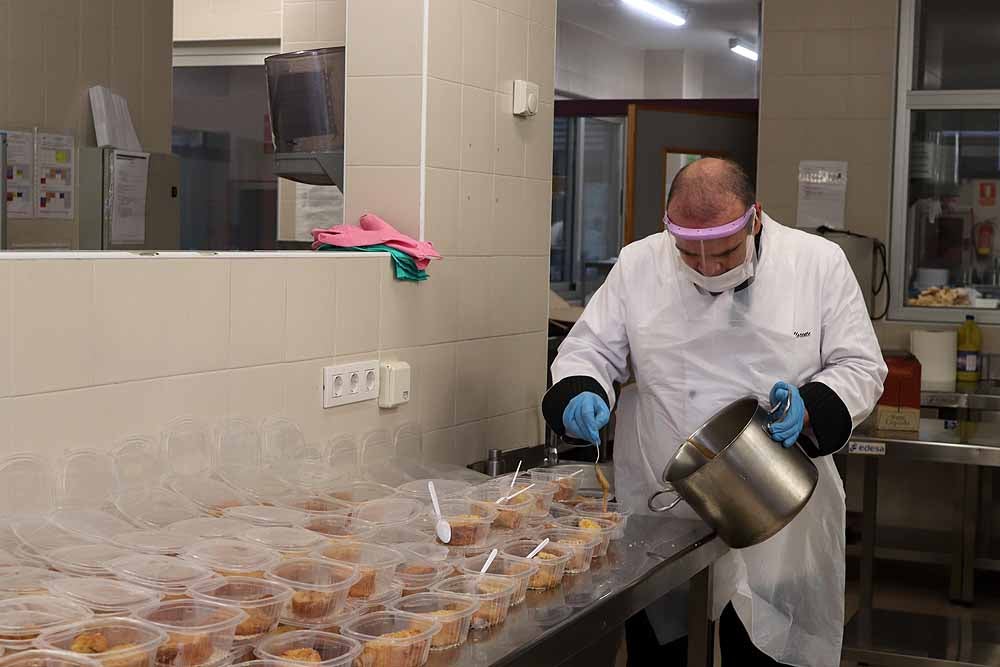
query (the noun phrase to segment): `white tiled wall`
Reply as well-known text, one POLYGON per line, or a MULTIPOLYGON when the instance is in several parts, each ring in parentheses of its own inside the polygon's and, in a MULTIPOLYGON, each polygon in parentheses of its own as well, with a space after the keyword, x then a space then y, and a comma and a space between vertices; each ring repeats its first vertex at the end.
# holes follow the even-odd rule
POLYGON ((174 39, 178 41, 197 40, 269 39, 277 39, 281 37, 281 0, 174 0, 174 12, 173 21, 174 39))
POLYGON ((0 261, 0 452, 30 450, 54 456, 71 447, 109 448, 115 440, 129 434, 156 434, 167 421, 184 414, 214 420, 227 416, 286 416, 300 424, 310 442, 320 442, 342 432, 358 433, 415 420, 424 428, 430 459, 466 463, 483 457, 488 446, 512 447, 538 441, 538 405, 545 381, 545 299, 514 300, 511 294, 493 294, 480 336, 468 341, 457 322, 469 308, 458 303, 461 286, 477 274, 520 290, 543 283, 544 259, 492 258, 496 266, 478 269, 458 258, 441 263, 426 287, 395 281, 387 256, 286 255, 247 257, 21 260, 0 261), (407 360, 413 371, 413 402, 394 410, 380 410, 374 402, 327 410, 321 408, 322 367, 339 361, 372 358, 407 360), (512 279, 534 270, 533 279, 512 279))

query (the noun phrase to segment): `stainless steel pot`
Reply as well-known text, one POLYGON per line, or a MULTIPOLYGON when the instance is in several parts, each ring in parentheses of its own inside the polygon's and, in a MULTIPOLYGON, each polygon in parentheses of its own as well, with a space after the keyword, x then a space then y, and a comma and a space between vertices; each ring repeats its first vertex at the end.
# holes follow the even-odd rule
POLYGON ((768 412, 751 396, 734 402, 714 415, 681 445, 662 473, 663 489, 649 497, 648 507, 655 512, 670 511, 683 500, 732 548, 743 548, 757 544, 774 535, 792 520, 810 499, 818 480, 818 471, 815 465, 797 445, 787 448, 771 439, 769 429, 770 419, 775 411, 768 412), (667 506, 656 505, 656 498, 667 493, 675 493, 678 497, 667 506))

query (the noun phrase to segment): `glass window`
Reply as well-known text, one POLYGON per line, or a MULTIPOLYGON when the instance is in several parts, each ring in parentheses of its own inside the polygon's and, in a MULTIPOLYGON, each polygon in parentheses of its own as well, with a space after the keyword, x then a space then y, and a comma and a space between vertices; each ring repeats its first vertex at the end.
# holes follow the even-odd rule
POLYGON ((276 178, 273 172, 273 150, 269 125, 264 66, 175 67, 173 77, 173 114, 172 151, 181 161, 181 248, 203 250, 263 250, 276 248, 278 199, 276 178))
POLYGON ((1000 58, 1000 4, 993 0, 922 0, 917 4, 913 90, 967 90, 1000 89, 1000 69, 996 66, 1000 58))

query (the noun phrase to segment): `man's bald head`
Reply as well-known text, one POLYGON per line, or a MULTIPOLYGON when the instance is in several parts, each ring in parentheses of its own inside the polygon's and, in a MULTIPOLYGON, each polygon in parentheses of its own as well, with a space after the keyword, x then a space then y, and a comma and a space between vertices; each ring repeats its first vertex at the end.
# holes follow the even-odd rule
POLYGON ((667 199, 668 214, 672 220, 684 226, 705 226, 727 222, 742 215, 756 202, 754 188, 747 173, 733 161, 716 158, 702 158, 682 168, 673 180, 667 199))

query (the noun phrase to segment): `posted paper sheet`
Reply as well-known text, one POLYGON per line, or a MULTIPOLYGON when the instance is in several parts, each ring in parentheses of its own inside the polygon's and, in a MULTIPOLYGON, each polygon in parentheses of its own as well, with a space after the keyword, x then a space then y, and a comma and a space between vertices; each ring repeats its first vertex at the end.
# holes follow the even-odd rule
POLYGON ((6 187, 7 197, 7 213, 9 218, 16 219, 32 218, 34 210, 34 198, 32 192, 32 187, 34 156, 34 136, 32 132, 6 131, 7 139, 6 187))
POLYGON ((801 161, 799 165, 797 226, 801 228, 816 228, 823 225, 837 229, 845 229, 845 212, 847 181, 847 161, 801 161))
POLYGON ((69 135, 37 133, 35 140, 35 176, 36 198, 35 217, 51 219, 73 219, 75 210, 74 196, 75 162, 74 137, 69 135))
POLYGON ((141 244, 145 242, 146 198, 148 175, 149 153, 117 150, 113 154, 113 174, 111 220, 111 244, 141 244))

